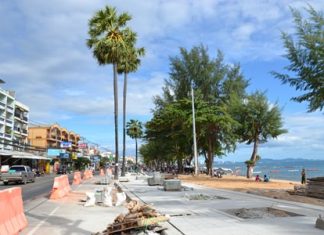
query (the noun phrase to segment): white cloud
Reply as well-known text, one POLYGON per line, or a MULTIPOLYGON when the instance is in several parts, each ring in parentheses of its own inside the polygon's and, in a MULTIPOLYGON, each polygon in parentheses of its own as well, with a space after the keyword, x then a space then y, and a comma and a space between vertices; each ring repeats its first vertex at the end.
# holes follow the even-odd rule
MULTIPOLYGON (((19 100, 31 107, 31 119, 48 122, 63 121, 82 119, 95 125, 96 120, 111 128, 112 119, 102 120, 102 115, 113 115, 113 105, 112 72, 111 66, 99 66, 86 45, 88 22, 95 12, 108 4, 116 6, 119 12, 128 11, 133 17, 130 25, 139 35, 138 45, 146 47, 146 55, 138 72, 129 75, 128 98, 128 115, 144 119, 149 117, 149 111, 153 107, 152 97, 161 93, 161 88, 169 70, 169 56, 177 55, 180 47, 190 48, 201 43, 209 47, 210 55, 214 56, 217 48, 224 51, 226 57, 230 62, 243 60, 257 61, 278 59, 283 53, 280 30, 291 32, 293 28, 292 19, 288 6, 292 5, 300 9, 307 5, 302 1, 268 1, 264 0, 256 2, 235 0, 231 1, 201 0, 132 1, 128 0, 121 1, 87 0, 55 0, 51 1, 35 0, 14 0, 1 2, 0 9, 0 76, 6 81, 5 88, 15 90, 19 100)), ((304 120, 298 116, 285 119, 288 126, 294 123, 293 131, 279 138, 277 143, 288 144, 312 138, 306 132, 309 122, 315 123, 320 120, 304 120)), ((313 134, 316 140, 312 143, 316 149, 323 134, 317 129, 324 124, 314 124, 313 134)), ((119 76, 119 106, 120 112, 122 107, 122 76, 119 76)), ((324 1, 309 1, 318 9, 324 9, 324 1)), ((91 133, 95 138, 96 134, 91 133)))

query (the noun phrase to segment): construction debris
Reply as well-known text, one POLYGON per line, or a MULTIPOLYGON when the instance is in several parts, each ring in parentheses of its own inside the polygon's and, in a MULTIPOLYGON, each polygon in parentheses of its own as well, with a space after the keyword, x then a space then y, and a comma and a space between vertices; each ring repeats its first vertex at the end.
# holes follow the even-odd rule
POLYGON ((316 221, 315 226, 317 228, 324 230, 324 221, 321 215, 322 214, 320 214, 316 221))
POLYGON ((164 222, 169 220, 169 217, 164 215, 159 214, 155 209, 148 205, 142 204, 135 200, 131 200, 126 206, 129 212, 125 215, 121 214, 116 217, 113 223, 108 225, 107 229, 100 233, 95 234, 97 235, 101 235, 124 234, 136 234, 140 233, 143 234, 143 228, 150 230, 149 234, 156 233, 158 234, 166 230, 157 224, 160 222, 164 222))
POLYGON ((111 207, 114 206, 118 206, 123 205, 126 201, 126 194, 115 188, 107 186, 101 189, 96 189, 92 192, 86 192, 87 198, 85 203, 84 206, 95 206, 95 205, 111 207))
POLYGON ((294 190, 288 190, 287 192, 291 195, 307 196, 306 195, 306 185, 295 185, 294 188, 294 190))
POLYGON ((311 178, 307 180, 306 195, 308 196, 317 198, 324 199, 324 177, 319 177, 315 178, 311 178))

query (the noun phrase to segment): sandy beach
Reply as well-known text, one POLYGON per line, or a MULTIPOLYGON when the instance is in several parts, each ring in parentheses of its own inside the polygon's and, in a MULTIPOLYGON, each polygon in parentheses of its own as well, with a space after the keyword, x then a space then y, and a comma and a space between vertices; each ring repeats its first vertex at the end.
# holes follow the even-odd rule
POLYGON ((178 175, 178 178, 185 182, 191 183, 208 187, 238 191, 279 199, 305 203, 317 205, 324 206, 324 200, 320 199, 303 196, 295 195, 291 195, 286 191, 293 190, 295 185, 300 185, 300 183, 298 182, 282 180, 277 180, 273 179, 269 182, 257 182, 253 179, 248 179, 244 177, 240 176, 225 175, 223 178, 218 178, 212 177, 205 175, 199 175, 198 177, 190 175, 178 175))

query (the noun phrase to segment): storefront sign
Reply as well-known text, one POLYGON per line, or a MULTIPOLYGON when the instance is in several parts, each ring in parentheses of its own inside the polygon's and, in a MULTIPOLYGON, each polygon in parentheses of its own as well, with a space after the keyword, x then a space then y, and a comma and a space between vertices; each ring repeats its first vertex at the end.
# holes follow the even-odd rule
POLYGON ((72 147, 72 143, 70 142, 66 142, 62 141, 60 145, 61 148, 71 148, 72 147))

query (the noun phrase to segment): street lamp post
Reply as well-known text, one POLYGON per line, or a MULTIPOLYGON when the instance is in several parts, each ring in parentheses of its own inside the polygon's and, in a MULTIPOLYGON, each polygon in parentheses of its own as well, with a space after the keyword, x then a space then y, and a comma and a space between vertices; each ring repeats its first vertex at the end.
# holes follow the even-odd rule
POLYGON ((197 177, 198 173, 198 161, 197 150, 196 133, 195 118, 195 114, 194 99, 194 95, 193 84, 191 84, 191 88, 192 104, 192 112, 193 128, 193 138, 194 150, 194 154, 195 170, 195 174, 197 177))

